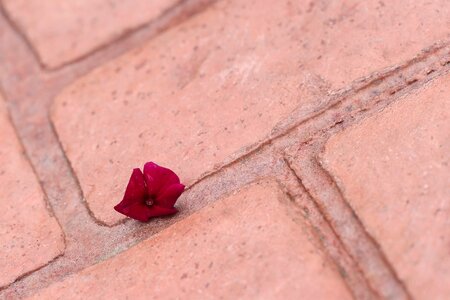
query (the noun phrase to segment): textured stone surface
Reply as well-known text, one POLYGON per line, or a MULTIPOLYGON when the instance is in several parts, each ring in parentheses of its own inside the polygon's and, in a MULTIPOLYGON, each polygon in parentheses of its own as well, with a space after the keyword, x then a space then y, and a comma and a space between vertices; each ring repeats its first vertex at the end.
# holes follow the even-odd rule
POLYGON ((379 1, 318 3, 306 4, 283 1, 274 6, 272 1, 266 0, 255 6, 239 1, 221 1, 178 27, 163 34, 146 45, 100 68, 67 89, 57 100, 54 107, 53 118, 59 137, 78 178, 90 209, 98 219, 111 225, 123 218, 110 209, 120 200, 131 170, 149 160, 168 166, 180 174, 184 182, 189 184, 237 152, 242 154, 253 144, 263 139, 279 121, 296 108, 309 112, 320 105, 321 96, 328 91, 348 84, 356 78, 414 56, 421 49, 446 36, 449 31, 449 6, 438 1, 431 3, 425 1, 385 4, 379 1))
POLYGON ((107 261, 103 262, 55 284, 35 295, 35 299, 64 299, 68 297, 72 299, 108 299, 112 298, 129 299, 297 299, 350 299, 351 297, 342 279, 316 245, 315 239, 309 235, 306 225, 298 212, 292 212, 293 204, 272 180, 253 185, 225 199, 221 200, 165 230, 160 234, 107 261))
POLYGON ((20 27, 37 51, 43 63, 49 67, 56 67, 85 55, 93 50, 138 27, 157 18, 167 9, 176 4, 177 0, 134 0, 130 1, 112 0, 83 0, 71 1, 49 0, 2 0, 6 10, 10 16, 20 27))
POLYGON ((450 141, 450 76, 446 75, 418 92, 406 97, 384 111, 337 135, 328 142, 323 157, 323 163, 335 179, 349 202, 369 232, 377 241, 402 280, 417 299, 444 299, 450 295, 450 255, 449 251, 450 239, 450 169, 449 165, 450 141))
POLYGON ((64 251, 64 244, 62 234, 59 226, 55 219, 49 213, 44 201, 44 195, 30 165, 24 155, 21 147, 8 117, 6 106, 0 95, 0 212, 0 287, 7 285, 19 277, 44 265, 64 251))

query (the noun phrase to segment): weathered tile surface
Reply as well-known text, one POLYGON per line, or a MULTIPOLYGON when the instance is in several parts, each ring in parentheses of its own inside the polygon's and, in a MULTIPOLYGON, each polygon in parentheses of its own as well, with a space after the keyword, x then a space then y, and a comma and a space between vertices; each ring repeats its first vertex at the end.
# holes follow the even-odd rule
POLYGON ((0 228, 0 288, 12 282, 19 277, 44 265, 63 252, 64 248, 64 243, 61 230, 57 222, 49 213, 44 200, 44 195, 30 165, 24 155, 23 150, 16 136, 8 116, 6 106, 0 95, 0 228))
POLYGON ((122 218, 111 209, 120 200, 131 169, 150 159, 178 171, 186 184, 191 183, 235 153, 245 153, 249 146, 263 140, 276 124, 297 107, 309 111, 320 105, 322 95, 328 91, 346 86, 356 78, 412 57, 422 49, 447 36, 450 28, 450 7, 442 1, 431 2, 425 1, 384 3, 379 1, 312 2, 308 5, 287 1, 280 1, 273 5, 273 1, 265 0, 253 5, 239 1, 221 1, 178 27, 163 34, 146 45, 100 68, 67 89, 56 101, 53 112, 53 121, 64 148, 78 178, 90 209, 96 218, 110 225, 114 224, 122 218))
POLYGON ((264 181, 252 185, 225 199, 221 200, 165 230, 160 234, 144 242, 109 260, 89 268, 36 294, 35 298, 74 299, 212 299, 351 299, 350 294, 338 272, 334 270, 333 265, 316 246, 317 242, 310 234, 306 224, 298 212, 292 211, 294 205, 273 181, 264 181))
POLYGON ((177 0, 135 0, 131 1, 111 0, 83 0, 71 1, 49 0, 2 0, 7 12, 25 34, 37 51, 43 63, 49 67, 56 67, 85 55, 99 47, 134 29, 159 17, 167 9, 176 4, 177 0))
POLYGON ((450 76, 447 75, 419 91, 406 97, 384 111, 337 135, 328 142, 323 157, 323 163, 336 180, 346 198, 370 233, 377 241, 402 280, 417 299, 444 299, 450 295, 450 188, 450 169, 449 165, 450 141, 450 76))

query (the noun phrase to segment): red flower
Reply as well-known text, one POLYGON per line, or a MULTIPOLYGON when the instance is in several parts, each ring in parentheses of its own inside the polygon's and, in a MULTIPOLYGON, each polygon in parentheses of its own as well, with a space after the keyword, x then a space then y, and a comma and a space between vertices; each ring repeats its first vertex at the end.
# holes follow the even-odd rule
POLYGON ((134 219, 144 222, 148 221, 150 218, 175 214, 178 210, 173 206, 184 190, 185 186, 181 184, 178 176, 171 170, 160 166, 152 162, 149 162, 144 165, 144 173, 138 167, 133 170, 122 201, 114 207, 116 211, 134 219))

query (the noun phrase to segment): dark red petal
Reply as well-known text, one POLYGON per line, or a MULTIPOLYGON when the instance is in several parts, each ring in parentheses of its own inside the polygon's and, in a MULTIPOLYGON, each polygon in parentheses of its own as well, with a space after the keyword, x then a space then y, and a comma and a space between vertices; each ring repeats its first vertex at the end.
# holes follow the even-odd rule
POLYGON ((126 206, 122 205, 119 204, 114 207, 115 210, 131 218, 135 219, 139 221, 144 222, 148 221, 149 218, 151 214, 150 211, 150 207, 146 206, 144 203, 138 202, 126 206))
POLYGON ((185 186, 182 184, 172 184, 166 188, 157 196, 156 201, 158 205, 164 207, 168 208, 172 208, 176 202, 179 197, 184 191, 185 186))
POLYGON ((179 211, 175 208, 174 207, 170 208, 162 207, 158 205, 154 205, 150 207, 149 206, 148 214, 149 218, 152 217, 165 216, 172 215, 178 212, 179 211))
POLYGON ((114 208, 116 211, 136 220, 143 222, 147 222, 150 218, 155 217, 173 215, 179 211, 175 208, 171 208, 161 207, 156 205, 148 206, 143 203, 135 203, 127 206, 123 206, 117 205, 114 208))
POLYGON ((126 206, 138 202, 143 202, 146 192, 146 188, 143 174, 141 170, 137 168, 134 168, 128 184, 122 201, 117 205, 126 206))
POLYGON ((150 195, 156 196, 162 190, 170 185, 175 184, 179 184, 180 180, 178 176, 171 170, 160 166, 152 162, 147 162, 144 166, 144 179, 147 185, 147 190, 150 195))

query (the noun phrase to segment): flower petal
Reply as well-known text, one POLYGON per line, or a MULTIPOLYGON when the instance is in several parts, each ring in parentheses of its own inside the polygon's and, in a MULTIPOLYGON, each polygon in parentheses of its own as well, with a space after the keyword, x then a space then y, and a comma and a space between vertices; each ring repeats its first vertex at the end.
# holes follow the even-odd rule
POLYGON ((144 166, 144 179, 147 185, 147 190, 150 195, 156 196, 162 190, 170 185, 175 184, 179 184, 180 180, 178 176, 171 170, 160 166, 155 163, 151 162, 147 162, 144 166))
POLYGON ((149 218, 151 217, 155 217, 172 215, 178 212, 179 211, 175 208, 174 207, 170 208, 162 207, 158 205, 154 205, 150 207, 149 206, 148 214, 149 218))
POLYGON ((150 209, 151 208, 147 206, 143 203, 139 202, 125 206, 119 204, 114 207, 115 210, 131 218, 135 219, 139 221, 144 222, 148 221, 149 218, 151 214, 150 209))
POLYGON ((134 203, 128 206, 124 206, 116 205, 114 208, 116 211, 136 220, 143 222, 147 222, 150 218, 155 217, 165 216, 172 215, 179 211, 174 207, 170 208, 163 207, 155 205, 151 206, 148 206, 144 203, 134 203))
POLYGON ((126 206, 138 202, 143 202, 146 193, 146 189, 143 172, 138 168, 134 168, 128 184, 122 201, 118 205, 126 206))
POLYGON ((182 184, 172 184, 166 188, 157 196, 156 201, 158 205, 159 206, 167 208, 172 208, 176 202, 177 200, 184 191, 185 186, 182 184))

